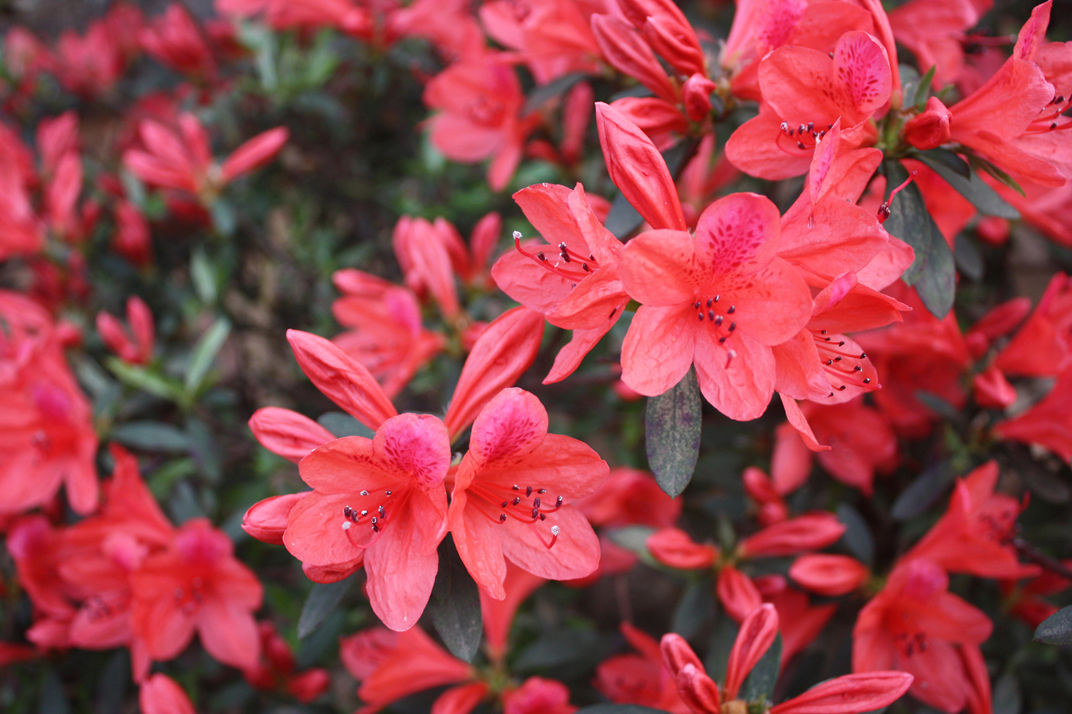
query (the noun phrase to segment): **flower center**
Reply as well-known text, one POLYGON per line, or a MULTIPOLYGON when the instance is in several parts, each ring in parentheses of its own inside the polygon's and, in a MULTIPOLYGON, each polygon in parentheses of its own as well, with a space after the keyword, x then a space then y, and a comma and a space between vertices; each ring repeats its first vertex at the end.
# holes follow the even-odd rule
MULTIPOLYGON (((468 496, 480 513, 497 523, 504 524, 512 519, 525 524, 539 524, 546 520, 547 514, 555 512, 563 505, 564 499, 562 495, 550 496, 546 488, 529 485, 513 484, 508 487, 497 483, 484 482, 478 483, 474 482, 467 490, 468 496)), ((557 524, 550 527, 550 541, 543 541, 547 548, 552 548, 561 530, 557 524)))
POLYGON ((814 121, 802 122, 794 126, 787 121, 782 121, 779 126, 779 132, 776 136, 776 145, 784 152, 792 156, 796 157, 810 154, 818 143, 832 127, 829 123, 825 129, 817 129, 814 121))
MULTIPOLYGON (((737 330, 737 323, 735 319, 738 310, 734 304, 726 305, 719 294, 712 296, 698 298, 691 306, 697 311, 697 317, 700 322, 706 322, 709 329, 713 331, 719 344, 725 345, 737 330)), ((737 354, 735 350, 727 347, 727 355, 726 368, 728 368, 737 354)))
POLYGON ((586 257, 582 254, 570 249, 565 242, 560 242, 557 247, 557 253, 552 253, 550 258, 542 249, 532 253, 521 246, 522 233, 515 231, 513 235, 516 250, 551 272, 569 281, 573 287, 600 267, 594 255, 590 254, 586 257))
POLYGON ((1039 134, 1054 131, 1060 131, 1072 128, 1072 118, 1063 115, 1072 105, 1072 97, 1067 98, 1062 95, 1058 95, 1041 110, 1038 116, 1029 126, 1025 134, 1039 134))
MULTIPOLYGON (((848 342, 839 336, 831 337, 826 330, 812 330, 812 336, 815 343, 825 372, 830 380, 832 388, 838 391, 844 391, 850 386, 866 391, 873 391, 879 386, 872 376, 874 369, 870 362, 864 361, 868 358, 865 352, 850 352, 843 349, 848 342)), ((827 396, 834 397, 834 390, 827 396)))
POLYGON ((367 490, 361 490, 356 501, 357 506, 344 505, 342 511, 343 518, 341 526, 351 540, 362 539, 365 543, 353 543, 359 547, 367 547, 369 540, 379 534, 395 511, 402 506, 398 497, 390 488, 379 491, 371 492, 367 490))

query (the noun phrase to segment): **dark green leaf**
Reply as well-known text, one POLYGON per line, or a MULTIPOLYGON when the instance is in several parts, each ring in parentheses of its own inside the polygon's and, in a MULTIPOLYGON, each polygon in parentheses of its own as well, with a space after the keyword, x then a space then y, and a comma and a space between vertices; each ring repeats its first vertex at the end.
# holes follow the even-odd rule
POLYGON ((539 86, 529 93, 521 112, 521 117, 538 111, 546 102, 568 91, 574 85, 588 77, 585 72, 573 72, 562 76, 546 84, 539 86))
POLYGON ((954 245, 954 256, 956 265, 961 274, 974 281, 979 282, 983 277, 985 268, 982 255, 973 239, 969 236, 961 234, 954 245))
POLYGON ((231 326, 229 321, 223 317, 219 317, 201 337, 195 345, 186 374, 184 386, 187 393, 195 392, 201 385, 218 352, 222 347, 230 332, 231 326))
POLYGON ((310 592, 303 605, 298 624, 298 638, 304 638, 313 632, 338 605, 351 585, 352 579, 348 578, 334 583, 314 583, 310 592))
POLYGON ((1072 606, 1066 606, 1044 620, 1037 628, 1034 634, 1034 640, 1056 645, 1065 645, 1072 644, 1072 606))
MULTIPOLYGON (((915 252, 915 260, 902 277, 905 282, 915 287, 927 309, 938 318, 943 318, 952 308, 955 291, 955 267, 952 253, 934 220, 928 212, 918 187, 914 183, 906 186, 895 198, 885 227, 888 232, 911 245, 915 252)), ((898 162, 887 162, 888 190, 892 190, 903 182, 908 175, 898 162)))
POLYGON ((773 697, 774 686, 777 680, 780 668, 780 660, 783 643, 779 633, 770 647, 757 663, 742 685, 741 697, 749 702, 764 698, 769 702, 773 697))
POLYGON ((41 689, 38 701, 38 708, 39 714, 67 714, 71 711, 63 683, 53 668, 50 666, 45 669, 41 682, 41 689))
POLYGON ((702 407, 695 371, 691 369, 680 383, 662 395, 648 399, 645 417, 645 437, 648 462, 661 489, 673 498, 684 491, 691 479, 697 463, 699 453, 702 415, 702 407))
POLYGON ((619 194, 613 201, 605 223, 608 230, 618 238, 624 238, 637 229, 644 220, 623 195, 619 194))
POLYGON ((928 165, 939 164, 943 165, 956 174, 961 176, 966 180, 972 178, 972 172, 970 164, 954 152, 947 149, 937 148, 915 154, 915 156, 928 165))
POLYGON ((225 237, 229 237, 233 235, 237 226, 237 217, 233 203, 221 198, 214 201, 211 205, 210 210, 213 226, 218 234, 225 237))
POLYGON ((470 663, 480 646, 483 630, 478 587, 461 561, 451 540, 445 539, 439 550, 439 567, 428 608, 434 626, 450 652, 460 659, 470 663))
POLYGON ((866 522, 856 509, 846 503, 840 503, 836 510, 837 517, 846 529, 841 539, 846 548, 858 559, 869 567, 874 563, 874 541, 871 531, 866 522))
POLYGON ((320 416, 317 421, 323 427, 332 433, 335 437, 340 438, 346 436, 362 436, 368 438, 372 438, 374 434, 369 428, 362 424, 355 418, 348 414, 341 412, 328 412, 320 416))
POLYGON ((559 672, 565 673, 589 667, 591 663, 599 661, 604 655, 604 642, 598 633, 590 629, 561 628, 544 632, 540 637, 522 650, 513 664, 514 673, 559 672))
POLYGON ((1018 681, 1012 672, 1007 672, 997 680, 993 692, 993 711, 1003 714, 1020 714, 1022 705, 1022 697, 1018 681))
POLYGON ((918 158, 936 172, 952 187, 972 203, 981 213, 1009 219, 1019 219, 1019 212, 1004 199, 976 173, 965 176, 962 170, 953 167, 960 165, 951 163, 947 155, 952 152, 940 153, 941 149, 918 153, 918 158))
POLYGON ((130 662, 126 649, 119 649, 109 656, 99 679, 95 697, 94 710, 97 714, 111 714, 122 711, 126 691, 130 681, 130 662))
POLYGON ((709 640, 707 655, 703 663, 709 676, 716 681, 720 681, 725 673, 729 662, 729 656, 737 636, 739 628, 737 624, 725 611, 721 609, 714 629, 709 640))
POLYGON ((930 466, 907 487, 896 499, 891 509, 891 516, 896 520, 907 520, 923 513, 929 508, 942 496, 952 479, 952 473, 948 462, 943 461, 930 466))
POLYGON ((1026 195, 1023 189, 1013 177, 987 160, 972 155, 971 160, 971 164, 974 169, 984 171, 999 181, 1007 185, 1022 195, 1026 195))
POLYGON ((577 710, 575 714, 666 714, 665 710, 655 709, 638 705, 605 703, 588 706, 577 710))
POLYGON ((139 422, 130 422, 114 427, 110 434, 111 438, 127 446, 146 451, 186 453, 190 448, 190 440, 185 432, 169 424, 159 422, 141 421, 139 422))
POLYGON ((671 631, 676 633, 687 639, 694 637, 699 634, 707 623, 712 620, 715 614, 713 593, 714 587, 709 577, 700 577, 690 581, 685 590, 675 609, 671 623, 671 631))

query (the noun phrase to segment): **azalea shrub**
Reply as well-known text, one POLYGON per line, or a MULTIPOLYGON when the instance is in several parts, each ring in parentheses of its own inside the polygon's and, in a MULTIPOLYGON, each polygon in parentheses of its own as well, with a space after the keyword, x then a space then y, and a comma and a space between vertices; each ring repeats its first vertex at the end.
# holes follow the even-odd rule
POLYGON ((0 710, 15 713, 431 712, 435 714, 781 714, 1065 712, 1072 695, 1072 142, 1072 15, 1058 5, 965 0, 487 0, 231 0, 136 4, 17 3, 5 11, 0 76, 0 710))

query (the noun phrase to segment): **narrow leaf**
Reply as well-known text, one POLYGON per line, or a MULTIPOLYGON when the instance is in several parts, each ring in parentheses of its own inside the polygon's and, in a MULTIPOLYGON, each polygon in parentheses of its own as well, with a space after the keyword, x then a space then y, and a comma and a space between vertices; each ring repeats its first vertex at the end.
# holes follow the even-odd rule
POLYGON ((218 352, 222 347, 230 332, 231 327, 229 321, 225 318, 221 317, 204 333, 195 346, 186 374, 184 386, 187 393, 195 392, 201 385, 218 352))
MULTIPOLYGON (((915 260, 903 276, 905 282, 915 287, 927 309, 938 318, 943 318, 952 308, 955 291, 955 267, 952 253, 934 220, 928 212, 919 188, 914 184, 908 184, 895 198, 891 208, 891 214, 885 225, 887 231, 912 246, 915 252, 915 260)), ((908 175, 898 162, 887 162, 888 190, 901 184, 908 175)))
POLYGON ((740 697, 747 701, 755 701, 764 697, 768 702, 772 700, 775 685, 780 669, 780 662, 783 643, 780 633, 775 639, 771 646, 753 668, 742 686, 740 697))
POLYGON ((181 398, 182 391, 178 384, 159 375, 137 366, 129 365, 116 357, 110 357, 105 360, 106 367, 126 386, 138 389, 168 400, 177 401, 181 398))
POLYGON ((146 421, 124 423, 113 428, 110 435, 112 439, 124 445, 145 451, 185 453, 191 448, 191 442, 186 433, 174 426, 166 423, 146 421))
MULTIPOLYGON (((983 214, 1010 219, 1019 219, 1019 212, 996 192, 991 186, 984 182, 978 172, 965 176, 962 171, 954 168, 958 164, 951 164, 947 156, 937 150, 918 153, 917 157, 942 177, 947 183, 968 200, 983 214)), ((967 164, 961 163, 967 168, 967 164)))
POLYGON ((298 639, 304 638, 314 631, 338 605, 351 585, 351 578, 347 578, 341 581, 326 584, 314 583, 312 588, 303 605, 298 624, 298 639))
POLYGON ((565 93, 576 84, 589 76, 583 72, 572 72, 559 77, 548 83, 535 88, 527 97, 521 112, 522 117, 537 111, 548 101, 565 93))
POLYGON ((471 662, 479 647, 483 632, 479 591, 460 559, 451 540, 447 538, 440 547, 440 563, 428 608, 435 628, 450 652, 460 659, 471 662))
POLYGON ((945 491, 953 475, 948 462, 940 462, 928 468, 905 489, 894 502, 891 511, 891 516, 896 520, 902 521, 910 519, 923 513, 940 498, 945 491))
POLYGON ((690 370, 680 383, 662 395, 648 399, 645 418, 646 450, 649 464, 659 485, 668 495, 675 497, 681 494, 691 480, 699 455, 702 415, 701 403, 695 371, 690 370))
POLYGON ((875 545, 871 531, 866 522, 857 510, 845 502, 837 506, 836 513, 839 520, 846 528, 840 542, 859 560, 869 567, 873 564, 875 545))

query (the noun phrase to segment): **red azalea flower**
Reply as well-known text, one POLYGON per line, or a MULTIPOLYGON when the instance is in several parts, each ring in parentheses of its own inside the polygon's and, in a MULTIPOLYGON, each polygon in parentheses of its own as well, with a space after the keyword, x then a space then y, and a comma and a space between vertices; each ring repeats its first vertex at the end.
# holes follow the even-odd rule
POLYGON ((261 604, 262 586, 254 574, 234 557, 232 544, 225 534, 215 529, 204 519, 193 519, 181 527, 166 550, 149 555, 131 576, 133 596, 133 626, 135 637, 144 643, 149 656, 155 660, 168 660, 178 655, 188 644, 197 629, 204 648, 219 661, 240 668, 250 668, 256 665, 261 650, 253 613, 261 604))
POLYGON ((694 364, 703 396, 722 413, 736 420, 750 420, 762 415, 774 391, 775 365, 771 347, 789 339, 804 326, 812 309, 809 291, 797 270, 775 254, 780 224, 777 210, 769 200, 756 194, 735 194, 712 203, 700 217, 694 237, 683 231, 649 231, 631 240, 623 252, 621 272, 625 290, 642 304, 634 316, 622 348, 623 382, 643 395, 656 396, 676 385, 694 364))
POLYGON ((139 705, 143 714, 196 714, 193 705, 184 691, 175 681, 163 674, 157 672, 147 679, 141 686, 139 693, 139 705))
POLYGON ((296 503, 290 512, 282 544, 306 566, 336 567, 364 559, 370 603, 377 615, 391 630, 406 630, 415 625, 430 596, 438 565, 437 547, 446 532, 447 504, 443 484, 451 459, 448 435, 442 420, 429 415, 402 414, 384 421, 373 438, 346 437, 327 443, 306 456, 299 464, 302 479, 315 490, 296 503))
POLYGON ((118 319, 106 312, 99 312, 96 319, 97 329, 106 345, 124 361, 130 364, 145 365, 151 361, 154 342, 154 327, 152 315, 147 305, 138 296, 133 296, 128 299, 126 307, 127 321, 130 327, 130 336, 123 328, 118 319))
MULTIPOLYGON (((853 633, 853 669, 858 672, 896 668, 912 674, 915 678, 911 692, 918 700, 947 712, 955 712, 964 707, 971 693, 977 691, 971 671, 965 665, 964 653, 978 653, 978 646, 989 637, 993 626, 984 613, 948 591, 948 576, 936 565, 926 560, 912 559, 901 563, 891 574, 883 590, 860 611, 853 633)), ((989 681, 985 697, 989 699, 989 681)))
POLYGON ((594 571, 599 561, 599 542, 587 520, 571 502, 595 491, 607 476, 608 466, 588 445, 569 437, 548 433, 547 412, 534 395, 513 387, 502 391, 486 405, 474 423, 468 453, 464 456, 455 476, 449 515, 450 529, 458 552, 474 580, 494 599, 505 598, 506 559, 523 569, 544 578, 560 580, 580 578, 594 571))

